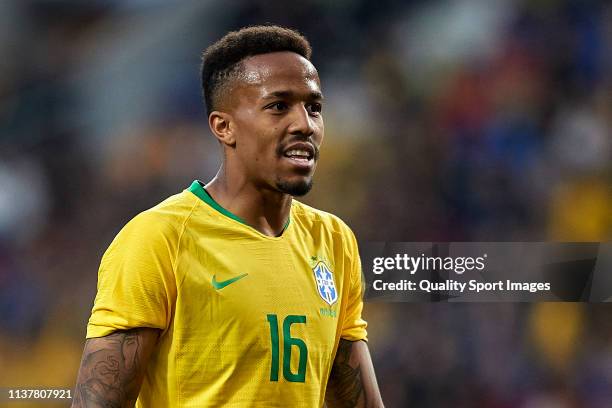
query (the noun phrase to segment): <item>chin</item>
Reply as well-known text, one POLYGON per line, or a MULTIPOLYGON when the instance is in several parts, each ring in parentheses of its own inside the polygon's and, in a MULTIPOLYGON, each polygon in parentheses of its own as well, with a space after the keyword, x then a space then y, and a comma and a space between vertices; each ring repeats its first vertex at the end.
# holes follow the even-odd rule
POLYGON ((311 190, 313 182, 312 183, 312 178, 309 177, 304 179, 288 181, 290 180, 281 180, 277 181, 276 186, 278 190, 282 192, 290 195, 296 197, 300 197, 305 195, 311 190))

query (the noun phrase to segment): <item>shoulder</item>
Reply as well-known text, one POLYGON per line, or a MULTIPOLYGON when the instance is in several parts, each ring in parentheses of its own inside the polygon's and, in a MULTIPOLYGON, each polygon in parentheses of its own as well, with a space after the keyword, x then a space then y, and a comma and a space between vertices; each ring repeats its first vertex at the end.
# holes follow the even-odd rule
POLYGON ((143 218, 150 220, 157 220, 168 223, 182 223, 190 218, 195 208, 199 206, 200 200, 189 191, 185 190, 182 192, 169 197, 160 203, 153 207, 144 211, 137 216, 143 218))
POLYGON ((309 230, 316 229, 324 229, 332 233, 339 234, 344 237, 350 239, 354 239, 354 234, 350 228, 342 219, 335 215, 309 206, 294 199, 292 203, 292 211, 293 221, 300 223, 304 227, 309 230))
POLYGON ((143 211, 130 220, 123 228, 118 236, 131 237, 141 237, 145 239, 150 240, 162 237, 178 239, 185 226, 198 204, 197 198, 187 191, 183 191, 166 199, 153 207, 143 211))

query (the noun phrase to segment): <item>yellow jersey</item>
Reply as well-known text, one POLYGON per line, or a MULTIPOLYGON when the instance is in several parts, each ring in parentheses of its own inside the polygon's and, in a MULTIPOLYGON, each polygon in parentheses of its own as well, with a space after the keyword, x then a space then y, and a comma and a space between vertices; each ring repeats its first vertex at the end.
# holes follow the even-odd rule
POLYGON ((98 289, 87 330, 87 338, 107 336, 115 331, 141 327, 159 328, 162 332, 158 345, 149 361, 137 403, 137 407, 323 407, 326 385, 340 339, 366 340, 366 322, 361 318, 362 304, 361 265, 355 238, 350 229, 337 217, 293 200, 288 223, 280 237, 266 236, 223 208, 210 197, 200 182, 194 181, 190 188, 137 215, 120 231, 103 256, 98 275, 98 289))

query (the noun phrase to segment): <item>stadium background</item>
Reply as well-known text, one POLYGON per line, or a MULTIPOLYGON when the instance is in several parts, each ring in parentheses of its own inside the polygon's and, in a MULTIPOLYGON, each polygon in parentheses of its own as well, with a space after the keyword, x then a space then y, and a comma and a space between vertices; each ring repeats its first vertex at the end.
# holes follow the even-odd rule
MULTIPOLYGON (((340 216, 352 226, 360 241, 604 241, 612 236, 612 5, 608 2, 568 0, 326 1, 281 2, 249 1, 73 0, 0 1, 0 387, 44 386, 73 388, 95 286, 99 257, 123 224, 138 212, 183 189, 196 177, 206 181, 217 170, 219 149, 209 133, 200 100, 198 70, 200 50, 232 28, 269 22, 296 27, 310 38, 326 97, 326 136, 314 190, 304 201, 340 216)), ((364 314, 370 323, 370 347, 387 407, 612 407, 612 308, 607 304, 397 304, 367 303, 364 314)))

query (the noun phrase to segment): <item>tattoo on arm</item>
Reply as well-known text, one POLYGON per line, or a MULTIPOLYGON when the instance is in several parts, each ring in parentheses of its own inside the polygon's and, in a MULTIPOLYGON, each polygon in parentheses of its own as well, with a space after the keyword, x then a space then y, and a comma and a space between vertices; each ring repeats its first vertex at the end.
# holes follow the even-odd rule
POLYGON ((365 400, 365 394, 361 374, 361 367, 359 363, 354 366, 350 364, 350 360, 353 342, 341 338, 338 348, 335 360, 334 360, 327 388, 326 398, 331 407, 355 407, 363 405, 365 400))
POLYGON ((127 331, 116 332, 105 337, 87 340, 84 351, 73 401, 73 407, 99 407, 118 408, 126 406, 133 406, 137 398, 144 373, 144 363, 148 358, 157 338, 158 331, 151 329, 135 329, 127 331))

